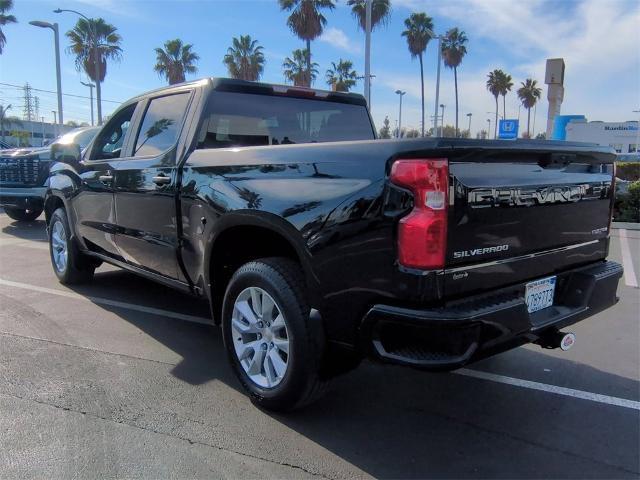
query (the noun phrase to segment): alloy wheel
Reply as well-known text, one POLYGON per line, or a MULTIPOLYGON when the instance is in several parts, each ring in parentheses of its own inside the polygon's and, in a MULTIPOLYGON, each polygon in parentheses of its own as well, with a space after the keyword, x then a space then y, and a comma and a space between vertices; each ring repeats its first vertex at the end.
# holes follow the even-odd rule
POLYGON ((51 249, 54 265, 58 272, 63 273, 67 267, 68 259, 67 236, 65 227, 59 219, 54 222, 52 227, 51 240, 51 249))
POLYGON ((258 287, 249 287, 242 291, 235 300, 231 322, 231 333, 236 355, 242 368, 250 379, 259 386, 265 388, 272 388, 278 385, 286 374, 289 362, 289 338, 286 322, 281 309, 270 295, 264 290, 258 287))

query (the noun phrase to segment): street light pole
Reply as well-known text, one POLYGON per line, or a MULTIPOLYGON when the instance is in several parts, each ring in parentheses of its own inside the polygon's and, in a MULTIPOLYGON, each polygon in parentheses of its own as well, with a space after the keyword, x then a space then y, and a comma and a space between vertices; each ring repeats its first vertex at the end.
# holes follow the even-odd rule
POLYGON ((488 139, 490 134, 491 128, 491 119, 487 119, 488 127, 487 133, 487 137, 488 139))
POLYGON ((98 125, 102 124, 101 96, 100 75, 99 76, 100 69, 100 62, 98 45, 97 32, 93 29, 91 21, 87 16, 75 10, 67 9, 59 9, 59 8, 53 11, 57 13, 67 12, 74 13, 85 19, 87 22, 92 39, 93 47, 94 74, 96 85, 96 101, 97 111, 98 125))
POLYGON ((444 137, 444 114, 445 106, 444 104, 440 104, 441 112, 441 130, 440 137, 444 137))
POLYGON ((366 0, 365 15, 365 80, 365 97, 369 108, 371 108, 370 101, 370 85, 371 77, 370 66, 371 44, 371 32, 372 24, 371 26, 372 8, 372 0, 366 0))
POLYGON ((469 119, 468 130, 469 134, 469 138, 471 138, 471 127, 472 113, 467 113, 468 119, 469 119))
POLYGON ((54 42, 56 66, 57 95, 58 119, 61 125, 63 123, 62 91, 61 82, 61 68, 60 63, 59 40, 59 27, 57 23, 52 23, 41 21, 31 21, 30 24, 41 28, 49 28, 53 30, 54 34, 54 42))
POLYGON ((93 97, 93 89, 95 85, 90 83, 86 83, 81 81, 80 83, 85 86, 90 88, 90 100, 91 122, 91 126, 94 126, 94 118, 93 97))
POLYGON ((398 131, 397 138, 401 138, 401 133, 402 105, 402 98, 406 93, 406 91, 396 90, 395 93, 399 95, 399 108, 398 127, 398 131))

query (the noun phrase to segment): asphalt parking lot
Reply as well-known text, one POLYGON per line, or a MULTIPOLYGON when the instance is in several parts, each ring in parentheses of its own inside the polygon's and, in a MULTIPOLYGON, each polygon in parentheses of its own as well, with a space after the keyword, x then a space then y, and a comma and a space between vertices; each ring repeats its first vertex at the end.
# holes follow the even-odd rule
POLYGON ((245 397, 227 365, 218 329, 198 322, 207 320, 207 305, 112 267, 100 267, 92 285, 69 289, 57 283, 49 263, 43 218, 30 224, 17 224, 0 212, 0 478, 190 477, 331 478, 375 477, 396 478, 638 478, 640 474, 640 292, 628 264, 640 275, 640 231, 613 231, 611 259, 627 262, 627 273, 619 288, 620 301, 615 307, 571 328, 577 335, 577 345, 568 352, 528 346, 491 358, 457 373, 429 374, 397 367, 364 363, 359 369, 337 380, 326 398, 306 409, 289 415, 273 415, 255 408, 245 397))

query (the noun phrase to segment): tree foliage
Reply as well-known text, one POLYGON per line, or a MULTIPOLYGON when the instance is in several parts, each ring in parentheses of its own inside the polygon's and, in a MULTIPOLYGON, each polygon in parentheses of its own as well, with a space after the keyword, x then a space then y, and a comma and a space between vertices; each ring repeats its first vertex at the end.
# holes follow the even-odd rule
POLYGON ((197 72, 196 62, 199 60, 199 56, 194 52, 192 44, 183 44, 182 39, 175 39, 166 41, 163 48, 155 48, 156 58, 156 63, 154 69, 158 74, 166 79, 170 85, 184 82, 186 79, 185 74, 192 74, 197 72))
POLYGON ((11 23, 17 23, 17 18, 13 15, 8 13, 13 7, 13 0, 0 0, 0 53, 1 55, 6 44, 6 37, 2 28, 3 27, 11 23))
POLYGON ((338 65, 334 62, 331 63, 331 68, 326 71, 326 80, 328 85, 332 86, 334 91, 348 92, 352 87, 356 86, 358 74, 353 68, 353 63, 348 60, 339 59, 338 65))
POLYGON ((318 64, 310 61, 310 54, 309 50, 297 49, 292 52, 292 57, 285 58, 283 65, 283 72, 286 80, 292 83, 296 86, 310 87, 312 83, 316 78, 318 73, 318 64), (311 67, 310 71, 308 68, 309 64, 311 67))
POLYGON ((250 35, 241 36, 238 38, 234 37, 232 40, 232 46, 228 48, 227 53, 224 57, 223 62, 227 67, 230 77, 250 81, 258 81, 264 70, 265 58, 263 52, 263 47, 259 45, 258 41, 252 39, 250 35))

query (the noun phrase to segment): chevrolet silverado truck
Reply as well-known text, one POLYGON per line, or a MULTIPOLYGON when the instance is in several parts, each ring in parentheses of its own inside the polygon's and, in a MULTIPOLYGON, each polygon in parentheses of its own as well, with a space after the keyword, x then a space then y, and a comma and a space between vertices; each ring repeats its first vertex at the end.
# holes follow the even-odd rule
MULTIPOLYGON (((41 215, 43 210, 49 170, 51 146, 46 147, 17 149, 0 151, 0 205, 8 216, 17 221, 33 221, 41 215)), ((85 149, 100 128, 94 127, 81 127, 73 130, 57 139, 54 143, 74 143, 85 149)))
POLYGON ((570 348, 575 336, 560 330, 614 305, 622 267, 607 260, 614 182, 614 155, 611 149, 589 144, 519 140, 510 142, 443 138, 378 140, 363 96, 215 78, 168 87, 133 98, 118 109, 83 154, 77 145, 56 145, 45 204, 52 268, 62 284, 89 281, 102 261, 208 300, 213 323, 221 325, 226 352, 239 381, 255 403, 272 410, 289 410, 313 401, 332 377, 353 368, 365 357, 428 370, 449 370, 532 341, 546 348, 570 348))

